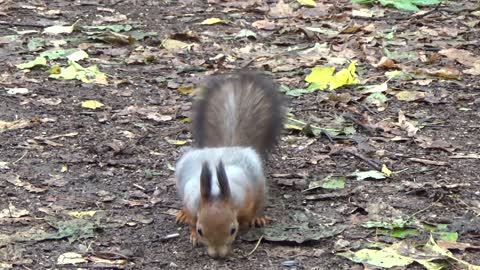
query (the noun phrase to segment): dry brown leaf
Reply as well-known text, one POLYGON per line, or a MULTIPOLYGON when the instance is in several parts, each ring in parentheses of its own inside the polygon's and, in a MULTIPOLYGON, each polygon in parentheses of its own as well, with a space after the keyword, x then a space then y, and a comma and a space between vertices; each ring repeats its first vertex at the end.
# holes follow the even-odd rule
POLYGON ((395 62, 387 57, 383 56, 378 63, 372 65, 375 67, 380 68, 392 69, 390 68, 396 68, 396 66, 395 62))
POLYGON ((266 20, 259 20, 252 23, 252 26, 257 29, 266 30, 274 30, 275 28, 275 23, 271 21, 264 19, 266 20))
POLYGON ((454 249, 463 251, 467 249, 473 249, 480 250, 480 246, 476 246, 468 243, 463 243, 450 241, 442 240, 438 239, 437 242, 438 246, 439 246, 445 249, 450 249, 448 250, 454 249))
POLYGON ((408 137, 414 137, 416 134, 418 130, 411 122, 407 121, 407 120, 403 111, 399 111, 398 121, 401 129, 402 129, 408 132, 407 133, 408 137))
POLYGON ((467 50, 458 49, 454 48, 448 48, 450 49, 445 49, 440 51, 439 54, 443 55, 462 64, 463 65, 470 67, 474 66, 474 62, 480 61, 480 57, 476 56, 471 52, 467 50))
POLYGON ((273 17, 289 17, 293 15, 293 10, 289 5, 289 4, 284 3, 284 1, 283 0, 279 0, 277 4, 277 5, 270 9, 269 15, 273 17))
POLYGON ((435 139, 435 140, 429 137, 425 136, 418 136, 415 140, 419 145, 421 147, 427 149, 440 149, 448 152, 452 152, 456 149, 452 146, 452 144, 440 139, 435 139))
POLYGON ((427 165, 445 166, 448 165, 448 162, 440 161, 431 160, 416 158, 409 158, 409 160, 414 162, 421 163, 427 165))

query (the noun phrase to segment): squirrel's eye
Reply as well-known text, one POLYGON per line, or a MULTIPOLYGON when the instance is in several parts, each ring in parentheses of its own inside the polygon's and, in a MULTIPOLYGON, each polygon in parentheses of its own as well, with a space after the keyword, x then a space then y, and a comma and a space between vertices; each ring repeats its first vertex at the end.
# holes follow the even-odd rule
POLYGON ((232 226, 230 230, 230 235, 232 235, 233 236, 236 232, 236 227, 234 226, 232 226))
POLYGON ((203 232, 201 228, 197 228, 197 232, 198 234, 199 235, 203 237, 203 232))

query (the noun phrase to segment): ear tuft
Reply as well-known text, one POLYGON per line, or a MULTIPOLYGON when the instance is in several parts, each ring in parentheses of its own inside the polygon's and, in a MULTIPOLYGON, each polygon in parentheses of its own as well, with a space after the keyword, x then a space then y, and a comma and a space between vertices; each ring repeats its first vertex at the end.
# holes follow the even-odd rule
POLYGON ((229 200, 231 196, 229 185, 229 183, 224 166, 222 161, 220 161, 217 167, 217 177, 220 191, 220 195, 221 199, 225 200, 229 200))
POLYGON ((203 162, 200 178, 200 186, 201 196, 202 200, 208 201, 210 199, 211 195, 211 190, 212 174, 210 170, 207 162, 203 162))

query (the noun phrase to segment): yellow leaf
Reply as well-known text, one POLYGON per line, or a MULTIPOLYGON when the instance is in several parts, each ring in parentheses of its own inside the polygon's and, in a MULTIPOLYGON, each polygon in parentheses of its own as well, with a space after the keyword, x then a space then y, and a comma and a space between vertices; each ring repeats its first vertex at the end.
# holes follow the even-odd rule
POLYGON ((166 138, 166 140, 169 144, 176 145, 184 145, 188 142, 185 140, 175 140, 166 138))
POLYGON ((423 100, 425 97, 425 92, 417 91, 409 91, 405 90, 403 91, 397 92, 395 95, 398 100, 403 101, 410 101, 423 100))
POLYGON ((392 173, 392 172, 384 163, 382 166, 381 172, 385 174, 388 177, 390 177, 392 173))
POLYGON ((166 39, 162 41, 162 46, 166 49, 171 51, 175 51, 193 46, 191 44, 176 40, 170 39, 166 39))
POLYGON ((94 109, 99 108, 105 105, 95 100, 87 100, 82 102, 81 107, 85 108, 94 109))
POLYGON ((96 213, 98 211, 92 210, 90 211, 71 211, 67 212, 67 214, 73 217, 78 218, 89 217, 93 217, 96 213))
POLYGON ((182 86, 177 89, 180 93, 187 95, 192 95, 195 91, 195 87, 194 89, 193 85, 189 85, 185 86, 182 86))
POLYGON ((302 5, 302 6, 315 7, 316 7, 316 2, 313 0, 298 0, 296 1, 302 5))
POLYGON ((336 73, 333 77, 330 83, 330 89, 333 90, 345 85, 357 84, 361 82, 357 79, 356 71, 356 67, 355 65, 357 61, 353 61, 348 67, 347 69, 343 69, 336 73))
POLYGON ((335 70, 335 67, 314 67, 309 75, 306 76, 305 81, 309 82, 310 83, 315 84, 316 88, 320 89, 321 90, 326 89, 332 79, 332 76, 335 70))
POLYGON ((224 23, 225 21, 219 18, 209 18, 207 19, 206 19, 199 24, 204 25, 211 25, 220 23, 224 23))
POLYGON ((67 171, 68 169, 67 165, 63 165, 61 169, 62 174, 63 173, 67 171))

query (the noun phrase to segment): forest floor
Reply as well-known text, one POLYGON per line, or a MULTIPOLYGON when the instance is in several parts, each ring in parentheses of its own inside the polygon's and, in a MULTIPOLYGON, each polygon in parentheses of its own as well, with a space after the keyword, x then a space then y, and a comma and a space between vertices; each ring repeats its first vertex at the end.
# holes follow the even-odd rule
POLYGON ((92 0, 18 1, 0 0, 0 265, 0 269, 69 269, 73 267, 116 269, 373 269, 380 267, 402 269, 465 269, 480 264, 480 27, 479 1, 449 1, 412 12, 377 5, 359 6, 346 1, 316 0, 316 7, 301 6, 297 1, 174 1, 92 0), (289 115, 279 148, 266 163, 269 192, 266 212, 275 220, 264 229, 256 229, 236 240, 231 258, 215 261, 207 256, 204 247, 193 248, 188 241, 188 228, 175 224, 174 214, 181 206, 175 190, 173 167, 184 149, 192 144, 189 122, 193 88, 209 74, 232 72, 244 68, 264 71, 278 82, 288 101, 289 115), (323 79, 322 68, 335 67, 342 88, 317 90, 308 87, 323 79), (350 85, 341 74, 351 76, 350 85))

